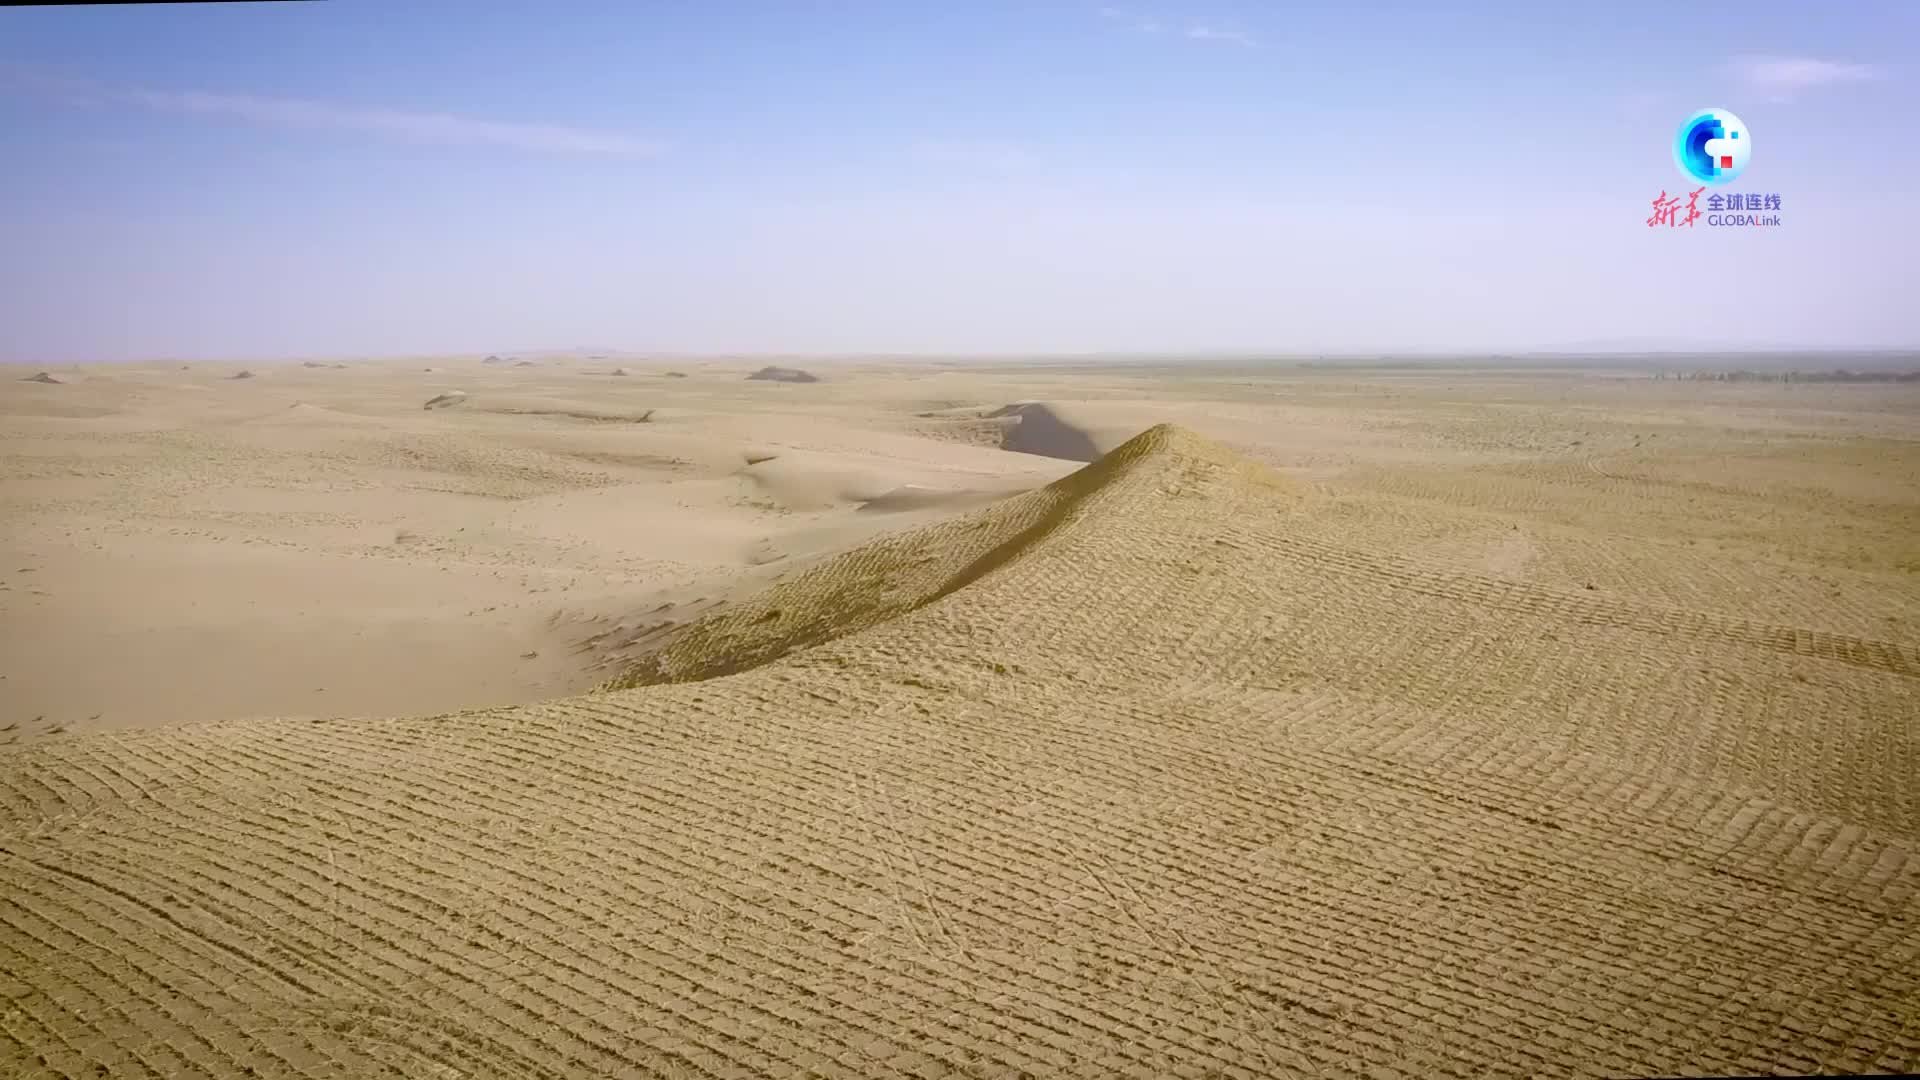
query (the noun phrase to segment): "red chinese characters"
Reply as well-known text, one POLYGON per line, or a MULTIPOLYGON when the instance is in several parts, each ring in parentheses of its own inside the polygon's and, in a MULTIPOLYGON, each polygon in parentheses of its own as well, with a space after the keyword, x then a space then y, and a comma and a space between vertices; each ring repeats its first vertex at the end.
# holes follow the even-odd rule
POLYGON ((1688 197, 1685 217, 1678 224, 1691 227, 1696 220, 1703 216, 1697 208, 1697 201, 1699 197, 1705 190, 1704 186, 1691 192, 1688 197))
POLYGON ((1649 228, 1664 224, 1670 227, 1692 227, 1697 220, 1703 216, 1697 205, 1699 197, 1705 190, 1704 186, 1687 194, 1683 217, 1681 213, 1681 201, 1679 196, 1670 196, 1663 190, 1652 203, 1654 214, 1645 222, 1649 228))
POLYGON ((1677 196, 1671 197, 1662 189, 1660 196, 1653 201, 1654 215, 1648 218, 1646 224, 1650 227, 1654 227, 1664 223, 1669 226, 1674 226, 1679 200, 1677 196))

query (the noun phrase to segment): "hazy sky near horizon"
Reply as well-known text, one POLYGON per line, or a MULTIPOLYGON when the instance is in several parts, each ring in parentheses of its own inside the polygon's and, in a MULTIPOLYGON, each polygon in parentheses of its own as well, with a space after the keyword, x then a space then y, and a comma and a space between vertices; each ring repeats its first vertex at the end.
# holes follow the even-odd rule
POLYGON ((0 361, 433 353, 583 345, 681 352, 1015 352, 1528 348, 1599 341, 1896 348, 1920 344, 1920 306, 1912 303, 1920 147, 1912 137, 1920 3, 1509 3, 1003 2, 521 3, 331 0, 323 3, 0 9, 0 361), (1681 119, 1706 105, 1733 109, 1752 129, 1753 163, 1728 190, 1782 195, 1781 228, 1648 229, 1652 198, 1690 190, 1669 149, 1681 119))

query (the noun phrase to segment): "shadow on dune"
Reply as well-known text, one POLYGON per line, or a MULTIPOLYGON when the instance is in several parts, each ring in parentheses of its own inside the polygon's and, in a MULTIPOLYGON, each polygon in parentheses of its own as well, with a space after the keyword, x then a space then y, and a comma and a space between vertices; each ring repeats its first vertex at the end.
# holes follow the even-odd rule
POLYGON ((1083 429, 1067 422, 1048 404, 1037 402, 1022 402, 1009 405, 986 415, 988 419, 1012 418, 1015 422, 1006 429, 1002 442, 1003 448, 1012 451, 1068 460, 1092 462, 1100 459, 1101 453, 1092 437, 1083 429))

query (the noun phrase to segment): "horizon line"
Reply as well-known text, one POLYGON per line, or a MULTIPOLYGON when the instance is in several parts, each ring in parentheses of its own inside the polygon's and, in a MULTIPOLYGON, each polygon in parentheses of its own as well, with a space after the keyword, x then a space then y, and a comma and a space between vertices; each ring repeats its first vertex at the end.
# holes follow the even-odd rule
POLYGON ((1920 344, 1912 345, 1825 345, 1637 347, 1430 348, 1246 349, 1025 350, 942 351, 922 350, 831 350, 827 351, 729 350, 688 351, 582 347, 370 353, 324 352, 233 355, 157 354, 153 356, 111 359, 23 359, 0 357, 0 366, 17 367, 133 366, 158 363, 271 364, 321 360, 339 361, 450 360, 496 356, 507 358, 638 359, 751 362, 757 360, 852 361, 916 360, 1186 360, 1227 359, 1292 361, 1413 358, 1438 359, 1484 358, 1488 359, 1828 355, 1920 355, 1920 344))

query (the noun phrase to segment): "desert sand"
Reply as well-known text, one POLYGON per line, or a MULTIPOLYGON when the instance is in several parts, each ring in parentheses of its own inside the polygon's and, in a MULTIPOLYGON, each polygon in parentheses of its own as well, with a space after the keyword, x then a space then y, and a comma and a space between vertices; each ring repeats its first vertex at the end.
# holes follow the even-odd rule
POLYGON ((55 382, 0 380, 0 720, 0 1074, 30 1076, 1592 1076, 1913 1070, 1920 1055, 1920 386, 1657 382, 1641 372, 805 362, 817 384, 749 379, 766 361, 604 359, 440 357, 330 365, 50 367, 55 382))

